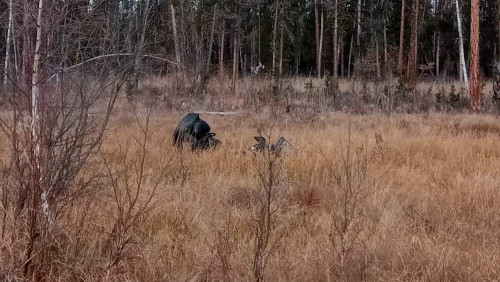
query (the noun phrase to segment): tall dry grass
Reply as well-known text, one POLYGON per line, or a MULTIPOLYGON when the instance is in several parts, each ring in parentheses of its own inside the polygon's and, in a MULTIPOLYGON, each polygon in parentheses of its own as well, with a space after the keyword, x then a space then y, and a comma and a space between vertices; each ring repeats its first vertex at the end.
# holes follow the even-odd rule
MULTIPOLYGON (((282 78, 276 83, 269 77, 264 76, 246 77, 237 80, 233 89, 232 80, 228 78, 212 78, 207 81, 205 90, 202 94, 195 92, 199 87, 196 80, 185 81, 181 88, 178 77, 170 75, 158 77, 150 77, 141 82, 138 99, 154 96, 162 101, 161 106, 166 109, 229 111, 253 110, 258 112, 268 110, 272 103, 277 101, 283 108, 287 106, 301 110, 313 108, 320 111, 331 110, 347 110, 358 113, 419 113, 433 111, 461 111, 468 108, 468 86, 458 81, 452 80, 446 80, 422 81, 417 84, 415 90, 409 88, 405 81, 394 78, 381 81, 371 81, 359 79, 339 79, 337 86, 332 87, 329 78, 297 77, 282 78)), ((492 103, 493 90, 491 81, 484 80, 481 85, 483 111, 492 113, 498 111, 498 105, 492 103)))
MULTIPOLYGON (((269 260, 265 275, 266 281, 335 281, 342 279, 353 281, 365 280, 390 281, 489 281, 499 279, 500 250, 498 240, 500 229, 500 146, 500 126, 496 117, 477 115, 382 115, 354 116, 324 113, 311 123, 296 125, 291 117, 285 115, 275 128, 274 137, 278 136, 278 129, 294 146, 283 155, 283 174, 280 184, 284 189, 276 219, 285 231, 269 260), (353 231, 347 232, 345 240, 356 239, 344 263, 345 273, 339 274, 340 263, 333 242, 336 214, 343 205, 341 193, 332 182, 330 168, 341 164, 349 145, 353 153, 361 146, 367 149, 370 158, 364 183, 367 193, 361 197, 351 226, 353 231)), ((180 115, 155 112, 152 117, 151 154, 146 166, 152 176, 168 161, 172 164, 156 195, 151 213, 135 226, 131 235, 135 242, 126 248, 119 264, 100 276, 97 266, 88 270, 84 280, 101 279, 112 281, 253 281, 252 263, 254 252, 254 214, 259 181, 256 169, 259 159, 246 151, 261 125, 269 121, 269 117, 250 115, 220 117, 212 115, 203 116, 224 144, 215 151, 176 153, 171 144, 171 132, 180 115)), ((131 114, 121 113, 112 120, 109 134, 103 144, 102 152, 114 152, 118 142, 126 142, 140 131, 131 114)), ((99 239, 109 228, 110 215, 103 212, 105 207, 113 204, 106 199, 99 199, 91 204, 89 230, 101 230, 85 234, 83 247, 100 246, 99 239)), ((129 145, 131 151, 138 149, 132 141, 129 145)))
MULTIPOLYGON (((256 219, 262 198, 262 168, 266 167, 265 159, 246 150, 254 143, 253 136, 271 131, 273 142, 283 135, 294 146, 285 151, 276 165, 279 170, 274 182, 279 192, 274 202, 272 246, 266 254, 268 259, 263 276, 265 281, 490 281, 500 279, 500 251, 498 235, 500 231, 500 129, 497 116, 461 113, 448 114, 429 111, 419 114, 383 113, 354 114, 295 108, 289 113, 280 110, 278 121, 272 112, 247 110, 235 115, 201 114, 222 142, 221 148, 204 152, 174 149, 171 134, 178 120, 191 108, 204 107, 196 102, 173 110, 158 102, 150 117, 148 134, 144 135, 144 121, 148 113, 140 103, 131 106, 123 102, 118 104, 103 141, 100 153, 91 160, 95 164, 80 176, 83 182, 86 175, 100 175, 94 194, 82 195, 68 214, 63 215, 57 234, 57 245, 49 246, 50 268, 45 277, 51 281, 255 281, 256 219), (129 198, 136 197, 137 205, 131 208, 129 198)), ((15 277, 15 263, 5 259, 17 251, 13 226, 7 226, 5 239, 0 245, 0 276, 3 280, 15 277)), ((1 154, 8 156, 7 140, 3 139, 1 154)), ((246 87, 252 91, 263 86, 250 83, 246 87)), ((237 104, 238 98, 225 102, 237 104)), ((298 88, 304 84, 296 81, 298 88)))

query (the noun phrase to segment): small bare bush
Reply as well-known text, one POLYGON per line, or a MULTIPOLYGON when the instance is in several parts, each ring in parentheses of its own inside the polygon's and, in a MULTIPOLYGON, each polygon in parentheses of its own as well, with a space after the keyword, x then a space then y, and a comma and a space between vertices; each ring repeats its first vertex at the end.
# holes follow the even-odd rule
POLYGON ((104 195, 107 200, 102 203, 105 214, 109 215, 111 220, 108 242, 105 247, 108 259, 106 269, 109 271, 127 257, 126 251, 129 246, 141 244, 139 237, 138 223, 149 220, 149 215, 155 206, 155 199, 159 186, 166 181, 167 171, 172 163, 161 158, 158 164, 151 161, 151 147, 150 143, 153 138, 150 130, 150 121, 152 109, 150 106, 145 114, 145 121, 141 122, 139 116, 135 115, 140 131, 140 136, 131 136, 135 143, 136 150, 132 150, 130 145, 127 141, 123 141, 115 135, 115 148, 112 152, 101 153, 103 162, 106 172, 106 185, 111 189, 106 189, 104 195))
MULTIPOLYGON (((256 281, 264 281, 267 267, 270 259, 280 246, 282 240, 285 235, 284 225, 279 219, 279 213, 281 206, 281 202, 284 198, 285 188, 282 180, 283 174, 283 163, 279 154, 275 154, 268 143, 263 151, 257 156, 255 165, 259 182, 259 187, 256 196, 256 203, 255 212, 252 218, 254 229, 254 241, 253 274, 256 281)), ((272 126, 267 135, 269 141, 272 135, 272 126)))
POLYGON ((332 219, 332 229, 330 233, 330 239, 335 257, 335 262, 333 272, 337 278, 343 281, 363 280, 367 279, 366 273, 365 248, 362 233, 364 229, 363 222, 363 202, 370 193, 371 186, 368 171, 371 156, 369 156, 368 151, 365 146, 353 147, 351 139, 351 131, 349 126, 347 143, 345 147, 341 145, 340 150, 340 158, 334 163, 329 163, 330 186, 335 196, 333 206, 331 213, 332 219))

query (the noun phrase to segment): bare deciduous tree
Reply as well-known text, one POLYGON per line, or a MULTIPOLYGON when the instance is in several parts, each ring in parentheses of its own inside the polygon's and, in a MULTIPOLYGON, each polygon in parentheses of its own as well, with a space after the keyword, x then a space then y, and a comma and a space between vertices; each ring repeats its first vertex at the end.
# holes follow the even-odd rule
MULTIPOLYGON (((6 239, 1 246, 10 248, 14 251, 2 257, 3 263, 2 271, 6 271, 16 277, 21 277, 51 280, 50 275, 57 266, 56 258, 63 250, 55 246, 66 237, 61 231, 70 220, 68 216, 73 210, 72 204, 93 189, 97 175, 89 172, 88 165, 100 144, 116 98, 123 81, 124 71, 130 63, 122 58, 111 56, 79 63, 67 68, 61 67, 65 59, 82 52, 78 44, 68 44, 67 48, 61 48, 62 40, 54 32, 61 23, 57 15, 68 16, 76 11, 66 8, 81 2, 69 0, 58 6, 44 0, 16 2, 12 8, 24 16, 23 24, 12 37, 23 37, 22 58, 23 72, 18 82, 14 76, 11 80, 14 84, 8 106, 10 118, 0 117, 0 126, 10 144, 10 162, 7 184, 1 187, 3 217, 2 236, 6 239), (52 80, 63 69, 67 71, 65 81, 55 85, 52 80), (119 63, 125 67, 109 71, 110 67, 119 63), (35 15, 34 21, 25 15, 35 15), (88 171, 85 176, 79 174, 83 170, 88 171)), ((91 18, 95 16, 91 10, 84 12, 80 15, 73 15, 73 21, 66 27, 67 36, 78 30, 85 30, 79 34, 83 37, 96 32, 91 18)), ((78 245, 71 245, 65 251, 71 251, 78 245)), ((79 38, 71 38, 77 43, 79 38)))

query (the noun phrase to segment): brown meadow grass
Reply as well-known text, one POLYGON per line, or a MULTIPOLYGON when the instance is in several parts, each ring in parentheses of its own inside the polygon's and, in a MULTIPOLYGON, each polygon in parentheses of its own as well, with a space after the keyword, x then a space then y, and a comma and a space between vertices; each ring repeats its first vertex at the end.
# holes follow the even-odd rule
MULTIPOLYGON (((166 82, 158 79, 146 82, 143 91, 155 88, 165 92, 166 100, 154 103, 145 145, 141 147, 147 115, 146 107, 139 101, 132 105, 120 100, 108 125, 99 154, 91 156, 92 166, 85 168, 79 179, 100 175, 93 194, 83 194, 73 203, 69 213, 62 216, 54 267, 45 275, 49 281, 255 281, 254 272, 256 217, 262 198, 262 171, 266 171, 266 157, 249 153, 248 148, 255 143, 253 136, 270 135, 273 143, 282 135, 291 143, 274 165, 278 171, 273 180, 277 189, 272 234, 273 245, 264 275, 266 281, 489 281, 500 280, 500 124, 497 115, 487 114, 425 112, 416 114, 371 112, 366 115, 327 111, 321 104, 317 110, 305 99, 297 99, 290 114, 279 108, 277 119, 268 106, 261 110, 243 109, 247 95, 258 95, 270 86, 269 82, 249 79, 238 85, 236 98, 230 99, 229 81, 211 81, 207 88, 210 98, 204 99, 175 96, 175 89, 162 87, 166 82), (176 124, 185 113, 193 110, 235 110, 237 114, 225 115, 202 113, 200 117, 207 121, 222 143, 218 149, 199 152, 173 147, 171 135, 176 124), (139 205, 148 203, 144 213, 138 213, 130 227, 119 238, 114 227, 120 219, 120 207, 127 206, 127 197, 136 191, 139 205), (115 265, 112 250, 120 240, 126 241, 115 265), (118 180, 115 184, 107 178, 110 173, 118 180), (142 179, 137 177, 137 171, 144 171, 142 179), (346 221, 344 231, 338 228, 346 221), (141 188, 133 190, 138 182, 141 188)), ((0 244, 0 270, 9 268, 6 254, 16 252, 15 236, 5 236, 6 240, 0 244)), ((308 92, 303 88, 308 78, 288 81, 292 91, 308 92)), ((8 141, 2 138, 0 150, 4 165, 8 163, 8 141)), ((338 88, 347 92, 352 85, 344 80, 338 88)), ((433 85, 419 84, 423 92, 435 93, 426 90, 433 85)), ((353 84, 359 92, 363 85, 353 84)), ((319 89, 322 82, 313 80, 319 89)))
MULTIPOLYGON (((367 172, 367 194, 361 199, 355 222, 359 235, 347 261, 348 280, 407 281, 489 281, 499 279, 500 252, 498 235, 500 231, 500 126, 495 116, 466 114, 456 115, 431 114, 423 115, 349 115, 338 113, 325 113, 309 123, 296 124, 286 115, 274 126, 273 137, 284 136, 294 145, 283 156, 280 207, 276 217, 285 232, 270 260, 266 274, 267 281, 335 281, 339 263, 332 241, 336 210, 342 209, 342 199, 330 181, 329 166, 340 164, 342 154, 350 146, 352 151, 361 146, 367 149, 371 157, 367 172), (375 134, 382 138, 383 142, 376 142, 375 134)), ((171 144, 171 131, 182 113, 168 114, 157 111, 152 116, 151 154, 146 166, 154 173, 159 164, 171 162, 167 175, 156 196, 151 214, 137 225, 135 234, 140 242, 127 248, 127 256, 121 263, 120 270, 109 277, 143 281, 216 280, 244 281, 252 280, 253 236, 252 218, 255 190, 260 185, 255 173, 260 158, 246 152, 260 128, 270 122, 271 118, 252 114, 233 116, 202 115, 223 143, 219 149, 205 152, 182 151, 182 162, 171 144), (226 248, 222 255, 216 250, 223 244, 226 248)), ((113 152, 117 142, 128 142, 139 130, 133 115, 121 112, 110 124, 110 131, 103 144, 103 152, 113 152)), ((97 205, 93 210, 94 225, 107 219, 97 205)))

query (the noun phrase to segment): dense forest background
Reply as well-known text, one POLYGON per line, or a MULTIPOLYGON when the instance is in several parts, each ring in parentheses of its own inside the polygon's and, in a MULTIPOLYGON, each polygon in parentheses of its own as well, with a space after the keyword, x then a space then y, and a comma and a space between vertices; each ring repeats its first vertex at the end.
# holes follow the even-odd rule
MULTIPOLYGON (((359 76, 374 78, 404 73, 408 66, 408 55, 413 44, 417 47, 417 76, 463 78, 459 50, 463 44, 466 68, 469 69, 469 61, 471 2, 461 0, 288 0, 258 0, 236 1, 214 0, 69 0, 63 1, 49 0, 44 3, 41 55, 45 68, 45 75, 49 78, 71 66, 90 60, 92 64, 100 64, 99 56, 121 56, 111 66, 127 60, 133 61, 129 70, 135 80, 150 74, 162 74, 177 69, 196 76, 209 76, 217 71, 239 77, 260 71, 270 73, 274 70, 281 75, 315 75, 336 74, 341 77, 359 76), (415 12, 415 4, 418 5, 417 40, 413 43, 411 35, 415 12)), ((0 36, 0 59, 4 77, 22 69, 24 60, 28 61, 25 49, 33 51, 34 43, 28 36, 35 36, 37 1, 3 0, 0 5, 2 29, 0 36)), ((499 30, 500 26, 500 1, 480 0, 480 68, 483 75, 492 76, 492 63, 500 58, 499 30)))

